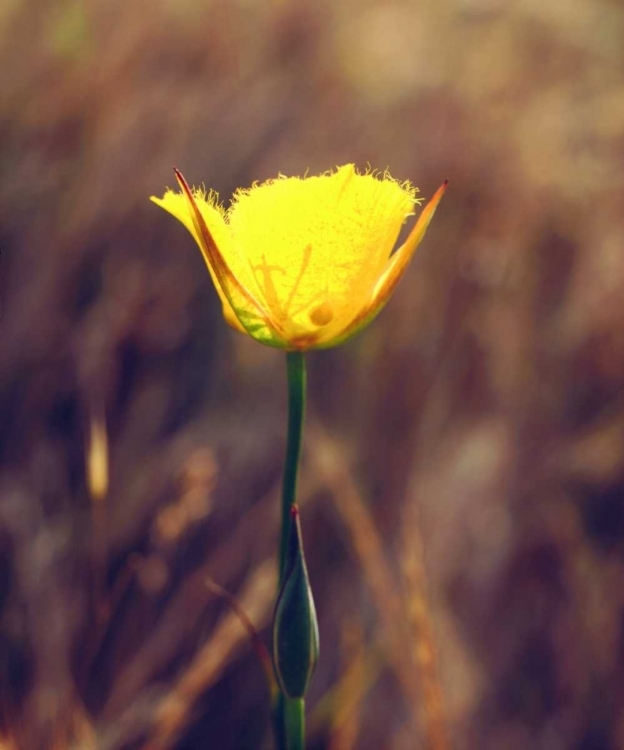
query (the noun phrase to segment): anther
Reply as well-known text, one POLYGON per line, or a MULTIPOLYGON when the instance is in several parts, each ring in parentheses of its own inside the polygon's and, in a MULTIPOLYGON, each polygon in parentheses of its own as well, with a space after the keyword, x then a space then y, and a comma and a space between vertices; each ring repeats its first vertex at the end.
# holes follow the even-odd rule
POLYGON ((332 320, 334 315, 333 310, 329 302, 325 301, 310 311, 309 316, 310 319, 313 324, 320 327, 329 324, 332 320))

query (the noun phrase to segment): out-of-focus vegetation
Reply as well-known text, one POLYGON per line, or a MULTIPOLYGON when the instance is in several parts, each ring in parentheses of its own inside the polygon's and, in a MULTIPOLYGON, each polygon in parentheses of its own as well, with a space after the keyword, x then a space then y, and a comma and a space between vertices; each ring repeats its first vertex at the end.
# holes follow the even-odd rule
POLYGON ((284 357, 226 328, 198 250, 184 229, 147 201, 173 182, 172 165, 227 197, 234 189, 274 175, 312 173, 353 160, 416 182, 427 198, 446 176, 452 183, 417 258, 378 322, 345 347, 309 356, 310 394, 301 492, 304 535, 320 619, 322 655, 311 693, 310 749, 464 750, 622 750, 624 733, 624 6, 612 0, 267 1, 241 0, 3 0, 0 4, 0 718, 5 747, 23 750, 269 748, 268 693, 246 631, 208 578, 232 592, 266 641, 274 593, 274 554, 285 421, 284 357), (105 423, 110 461, 107 493, 88 491, 85 455, 105 423))

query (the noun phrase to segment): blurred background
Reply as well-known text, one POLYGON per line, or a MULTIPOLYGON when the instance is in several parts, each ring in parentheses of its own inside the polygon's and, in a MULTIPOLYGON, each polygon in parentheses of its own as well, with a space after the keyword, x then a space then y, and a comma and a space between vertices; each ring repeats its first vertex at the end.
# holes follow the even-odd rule
POLYGON ((0 10, 0 746, 5 750, 181 750, 271 748, 268 690, 248 633, 217 584, 232 593, 267 645, 275 584, 274 562, 286 410, 284 356, 228 329, 199 253, 185 228, 147 200, 173 184, 172 164, 228 199, 234 189, 278 174, 318 173, 347 162, 384 169, 419 186, 425 199, 448 177, 449 190, 411 267, 378 321, 345 346, 309 355, 309 406, 300 491, 303 530, 321 626, 321 660, 310 690, 308 732, 310 750, 623 750, 624 741, 624 6, 616 0, 339 0, 2 0, 0 10))

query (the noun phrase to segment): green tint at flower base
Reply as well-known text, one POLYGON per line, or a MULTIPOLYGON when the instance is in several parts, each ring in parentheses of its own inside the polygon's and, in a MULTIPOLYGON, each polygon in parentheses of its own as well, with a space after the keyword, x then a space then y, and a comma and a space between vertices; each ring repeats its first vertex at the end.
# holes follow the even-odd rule
POLYGON ((372 320, 387 301, 423 237, 447 184, 442 185, 422 212, 404 244, 392 253, 401 228, 418 203, 416 189, 406 183, 401 185, 386 174, 358 174, 352 164, 331 173, 303 179, 281 177, 236 193, 227 212, 218 203, 216 194, 190 188, 178 170, 176 176, 182 192, 167 191, 163 197, 151 199, 181 221, 193 235, 202 252, 223 306, 224 317, 230 325, 267 345, 293 351, 334 346, 346 340, 372 320))

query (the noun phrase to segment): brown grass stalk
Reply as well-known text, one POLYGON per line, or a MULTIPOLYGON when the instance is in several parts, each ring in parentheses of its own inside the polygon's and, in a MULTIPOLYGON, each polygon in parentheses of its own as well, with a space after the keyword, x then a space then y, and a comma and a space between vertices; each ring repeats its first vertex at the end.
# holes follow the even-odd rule
POLYGON ((394 577, 387 562, 382 546, 382 541, 353 479, 339 445, 318 425, 313 425, 314 439, 311 443, 315 446, 310 456, 319 475, 331 492, 337 509, 349 530, 354 548, 377 607, 384 632, 388 659, 401 685, 409 705, 413 707, 413 716, 417 716, 420 697, 415 671, 406 656, 407 633, 405 628, 403 606, 394 577))
MULTIPOLYGON (((199 651, 193 662, 169 693, 163 699, 157 708, 150 741, 145 745, 146 750, 162 750, 171 747, 178 735, 187 725, 199 697, 217 681, 223 670, 240 648, 249 641, 249 633, 242 623, 237 612, 230 610, 223 616, 210 639, 199 651)), ((268 558, 250 576, 238 600, 239 607, 257 627, 262 627, 267 621, 272 611, 276 583, 275 576, 275 561, 268 558)))
POLYGON ((442 690, 438 669, 436 644, 427 585, 427 579, 424 558, 424 550, 417 509, 413 507, 404 520, 401 556, 401 565, 405 588, 404 605, 407 625, 411 634, 409 641, 413 662, 417 665, 422 695, 422 701, 419 707, 420 722, 423 728, 428 750, 449 750, 449 745, 442 690))

